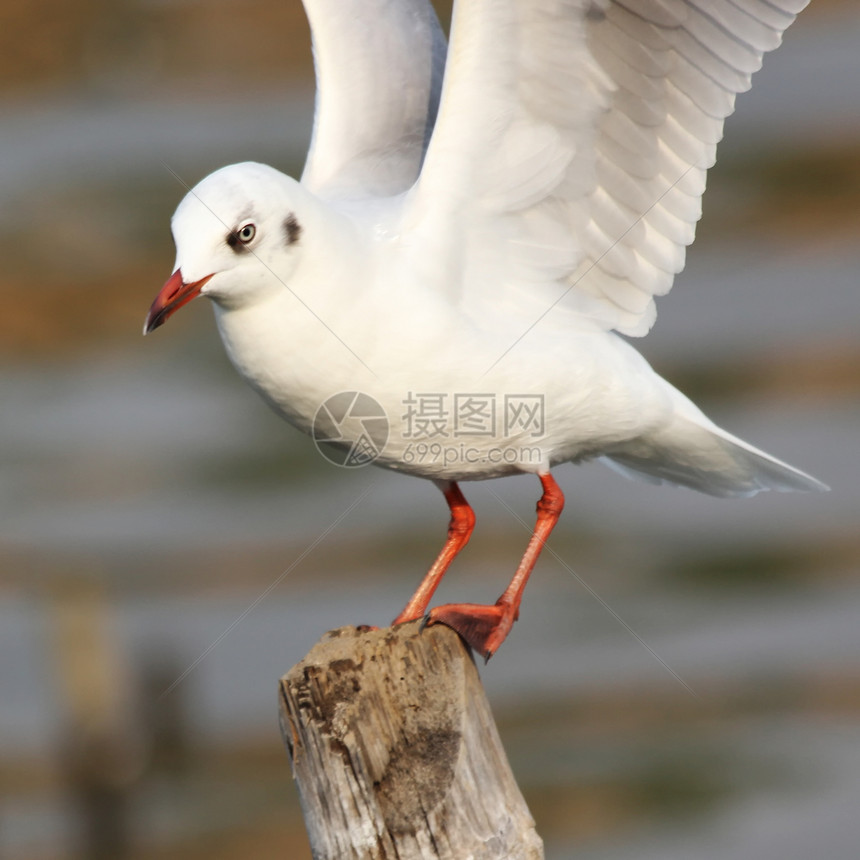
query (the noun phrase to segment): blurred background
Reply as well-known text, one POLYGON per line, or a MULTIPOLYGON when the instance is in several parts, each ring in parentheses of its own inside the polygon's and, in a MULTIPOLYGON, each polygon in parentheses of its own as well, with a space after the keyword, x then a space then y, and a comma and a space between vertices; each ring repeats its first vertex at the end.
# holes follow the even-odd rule
MULTIPOLYGON (((399 611, 439 546, 448 520, 443 500, 431 484, 371 469, 338 470, 267 409, 228 367, 206 303, 194 304, 145 341, 139 333, 148 305, 173 268, 169 218, 185 189, 222 164, 254 158, 298 174, 311 130, 313 83, 307 26, 299 0, 36 0, 0 7, 0 229, 5 249, 0 283, 0 857, 6 859, 310 857, 275 711, 277 679, 328 629, 351 623, 384 624, 399 611)), ((832 485, 829 495, 768 495, 732 502, 624 481, 599 465, 557 471, 569 506, 529 588, 521 620, 500 654, 482 671, 510 758, 552 860, 854 857, 860 838, 860 459, 858 445, 860 374, 860 9, 850 1, 815 0, 740 100, 711 178, 698 240, 650 338, 637 344, 662 373, 693 397, 723 426, 832 485)), ((531 522, 538 482, 522 478, 465 488, 479 516, 475 539, 446 581, 439 599, 493 601, 507 581, 528 537, 510 511, 531 522)))

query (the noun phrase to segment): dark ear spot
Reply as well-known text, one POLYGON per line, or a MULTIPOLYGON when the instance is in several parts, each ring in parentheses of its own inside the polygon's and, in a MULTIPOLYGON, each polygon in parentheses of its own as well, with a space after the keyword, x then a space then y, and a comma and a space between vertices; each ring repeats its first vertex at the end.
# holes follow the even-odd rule
POLYGON ((301 235, 302 229, 294 214, 290 213, 283 223, 286 242, 287 245, 292 245, 299 241, 301 235))

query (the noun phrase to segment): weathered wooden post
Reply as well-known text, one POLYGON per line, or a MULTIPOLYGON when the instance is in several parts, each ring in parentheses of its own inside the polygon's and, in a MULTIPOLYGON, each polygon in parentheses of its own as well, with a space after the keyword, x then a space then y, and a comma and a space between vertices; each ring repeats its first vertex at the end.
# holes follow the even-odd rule
POLYGON ((314 860, 468 860, 543 860, 543 848, 532 818, 511 773, 471 653, 454 632, 442 625, 424 629, 419 620, 393 628, 365 631, 350 627, 330 632, 280 682, 281 729, 292 763, 314 860))

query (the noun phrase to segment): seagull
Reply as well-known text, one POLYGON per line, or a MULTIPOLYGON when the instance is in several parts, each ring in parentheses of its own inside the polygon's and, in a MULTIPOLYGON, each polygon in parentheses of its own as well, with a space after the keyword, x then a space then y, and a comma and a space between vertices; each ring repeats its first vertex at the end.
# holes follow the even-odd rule
POLYGON ((330 444, 362 453, 360 461, 434 481, 451 510, 444 547, 394 624, 419 619, 452 627, 485 660, 495 653, 517 621, 524 587, 565 503, 552 468, 597 459, 624 475, 723 497, 750 496, 762 490, 825 491, 826 485, 724 431, 649 365, 628 339, 646 335, 656 318, 655 297, 668 293, 693 239, 706 177, 734 101, 806 2, 802 0, 455 0, 448 44, 429 0, 303 0, 311 29, 318 90, 311 144, 300 182, 266 165, 248 162, 221 168, 191 189, 173 214, 176 267, 149 310, 143 333, 151 332, 198 295, 211 299, 223 345, 239 373, 278 414, 304 433, 315 434, 324 415, 330 444), (507 588, 493 605, 449 604, 428 608, 436 587, 471 535, 476 520, 459 482, 533 473, 543 485, 533 534, 507 588))

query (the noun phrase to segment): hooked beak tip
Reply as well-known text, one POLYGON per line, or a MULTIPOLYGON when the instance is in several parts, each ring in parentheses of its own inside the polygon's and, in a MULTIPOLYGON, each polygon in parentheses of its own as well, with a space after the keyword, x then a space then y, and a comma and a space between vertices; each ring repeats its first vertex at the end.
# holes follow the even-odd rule
POLYGON ((202 288, 212 276, 211 274, 199 280, 189 283, 185 283, 180 269, 177 269, 164 285, 151 305, 143 326, 143 335, 150 333, 163 324, 169 317, 174 312, 200 294, 202 288))
POLYGON ((143 337, 147 335, 151 332, 158 328, 161 322, 157 321, 156 317, 151 314, 148 314, 145 320, 142 330, 143 337))

